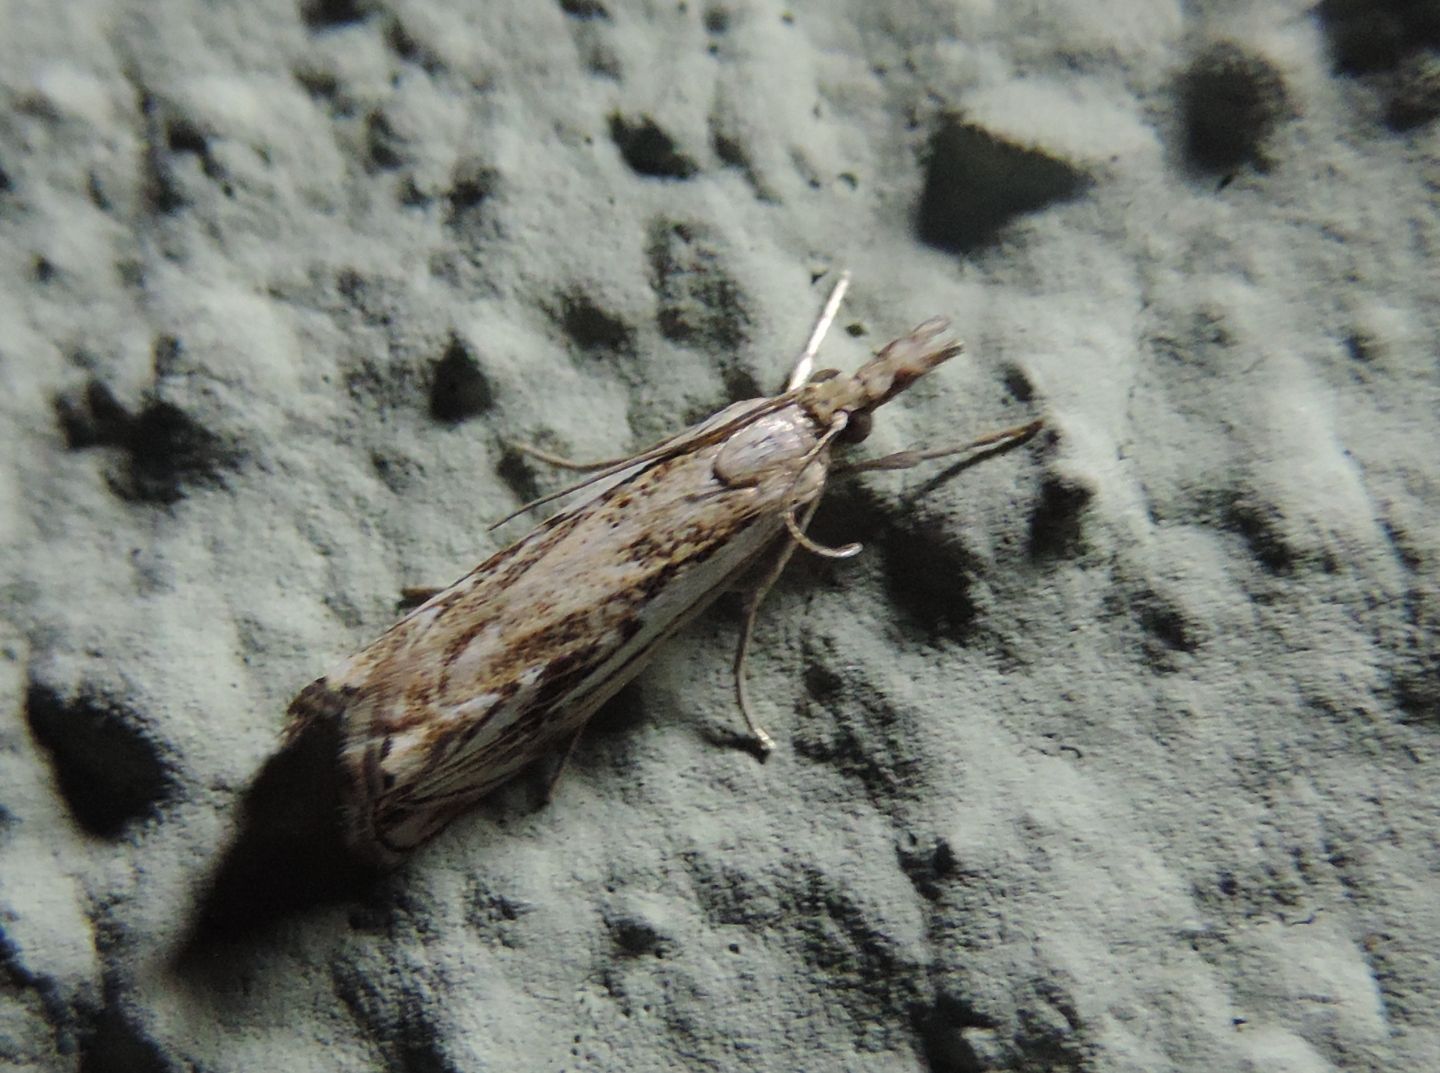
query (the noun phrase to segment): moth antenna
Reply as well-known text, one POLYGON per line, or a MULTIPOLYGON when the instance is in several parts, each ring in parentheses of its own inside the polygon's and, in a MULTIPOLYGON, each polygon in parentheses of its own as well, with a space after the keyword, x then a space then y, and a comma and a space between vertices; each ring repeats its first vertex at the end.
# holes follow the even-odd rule
POLYGON ((822 341, 836 318, 839 308, 850 285, 851 275, 849 269, 844 269, 831 291, 808 340, 788 379, 786 391, 792 391, 808 381, 814 370, 815 358, 822 341))

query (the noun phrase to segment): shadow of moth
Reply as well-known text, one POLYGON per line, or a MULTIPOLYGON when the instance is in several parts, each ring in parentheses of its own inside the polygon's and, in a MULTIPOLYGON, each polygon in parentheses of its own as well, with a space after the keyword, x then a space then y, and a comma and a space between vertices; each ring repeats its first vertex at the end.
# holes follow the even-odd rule
POLYGON ((854 555, 860 545, 826 548, 804 533, 832 470, 905 469, 927 459, 1008 446, 1036 433, 1039 420, 956 447, 906 452, 845 465, 832 459, 837 447, 865 438, 872 412, 962 349, 944 337, 947 321, 935 318, 888 345, 852 375, 814 368, 814 356, 849 283, 842 274, 782 394, 737 403, 643 452, 611 462, 580 467, 531 448, 528 452, 548 462, 593 471, 584 481, 515 512, 583 490, 588 493, 442 591, 436 591, 374 642, 304 689, 289 706, 291 736, 318 719, 338 721, 345 834, 353 850, 372 865, 392 865, 537 758, 564 747, 567 756, 593 713, 641 670, 660 644, 741 579, 755 576, 734 661, 736 697, 759 753, 771 749, 771 738, 754 722, 744 687, 744 665, 757 608, 797 547, 832 558, 854 555))

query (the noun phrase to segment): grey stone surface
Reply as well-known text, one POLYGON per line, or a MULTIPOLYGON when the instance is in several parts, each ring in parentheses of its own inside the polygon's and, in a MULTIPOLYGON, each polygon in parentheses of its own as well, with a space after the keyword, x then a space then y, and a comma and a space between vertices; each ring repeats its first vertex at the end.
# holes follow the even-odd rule
POLYGON ((1032 1070, 1432 1070, 1440 1066, 1440 519, 1436 123, 1423 88, 1435 50, 1433 4, 833 2, 158 2, 0 4, 0 584, 0 929, 0 1068, 20 1070, 1032 1070), (523 779, 377 883, 341 882, 284 906, 289 867, 236 873, 218 913, 230 932, 195 935, 262 771, 304 811, 315 788, 271 763, 290 696, 386 625, 401 586, 448 581, 500 544, 485 526, 557 478, 506 457, 506 440, 535 440, 578 457, 611 457, 778 382, 839 265, 857 282, 824 356, 844 368, 929 315, 950 315, 971 351, 880 413, 872 450, 952 442, 1041 413, 1049 430, 1030 445, 947 479, 942 469, 870 475, 833 491, 818 532, 870 545, 849 564, 799 559, 762 614, 750 685, 780 748, 765 766, 737 748, 727 671, 737 616, 723 607, 688 629, 604 716, 546 808, 523 779))

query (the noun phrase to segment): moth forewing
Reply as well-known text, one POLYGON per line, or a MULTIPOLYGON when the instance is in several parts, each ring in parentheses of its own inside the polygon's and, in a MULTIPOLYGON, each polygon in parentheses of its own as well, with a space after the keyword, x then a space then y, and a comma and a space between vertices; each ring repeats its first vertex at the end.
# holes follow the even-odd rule
MULTIPOLYGON (((534 760, 572 745, 594 711, 639 672, 660 644, 737 581, 767 563, 751 593, 735 662, 737 698, 758 745, 767 750, 770 739, 750 717, 742 668, 757 606, 797 545, 830 555, 802 532, 824 487, 837 436, 960 348, 939 339, 944 323, 931 321, 886 348, 853 375, 819 374, 773 397, 740 402, 654 447, 608 465, 572 489, 582 497, 403 617, 373 643, 301 692, 289 706, 294 728, 321 718, 338 722, 347 839, 357 854, 378 865, 391 865, 534 760)), ((818 330, 801 361, 812 359, 818 330)), ((834 294, 824 317, 834 317, 834 294)))
POLYGON ((322 714, 340 718, 348 832, 353 846, 376 863, 389 864, 537 758, 570 742, 599 705, 639 672, 657 644, 702 610, 775 543, 786 511, 815 497, 823 481, 823 464, 809 455, 818 438, 807 430, 807 419, 792 407, 761 416, 715 441, 698 436, 683 448, 638 470, 560 513, 413 611, 360 653, 302 693, 291 707, 298 720, 322 714))

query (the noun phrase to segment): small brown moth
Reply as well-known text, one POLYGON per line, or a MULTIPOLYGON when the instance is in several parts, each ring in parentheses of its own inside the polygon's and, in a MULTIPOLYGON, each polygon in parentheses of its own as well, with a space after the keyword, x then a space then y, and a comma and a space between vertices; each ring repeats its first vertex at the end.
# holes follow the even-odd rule
MULTIPOLYGON (((948 322, 934 318, 887 346, 852 375, 813 369, 815 354, 849 284, 846 273, 835 287, 782 394, 732 404, 707 420, 631 457, 579 467, 530 448, 528 452, 548 462, 596 471, 580 483, 520 510, 587 488, 592 493, 560 512, 450 586, 435 592, 362 651, 304 689, 289 706, 292 736, 317 719, 339 723, 345 829, 351 848, 370 863, 390 866, 537 758, 561 747, 571 750, 592 714, 640 671, 659 645, 752 569, 765 565, 748 597, 734 668, 737 701, 759 751, 769 751, 772 739, 753 720, 744 684, 744 665, 757 607, 797 547, 837 559, 856 554, 860 545, 824 548, 805 534, 841 444, 863 440, 873 411, 962 349, 942 336, 948 322)), ((927 459, 1016 443, 1033 435, 1042 423, 1035 421, 956 447, 906 452, 846 465, 847 471, 907 468, 927 459)))

